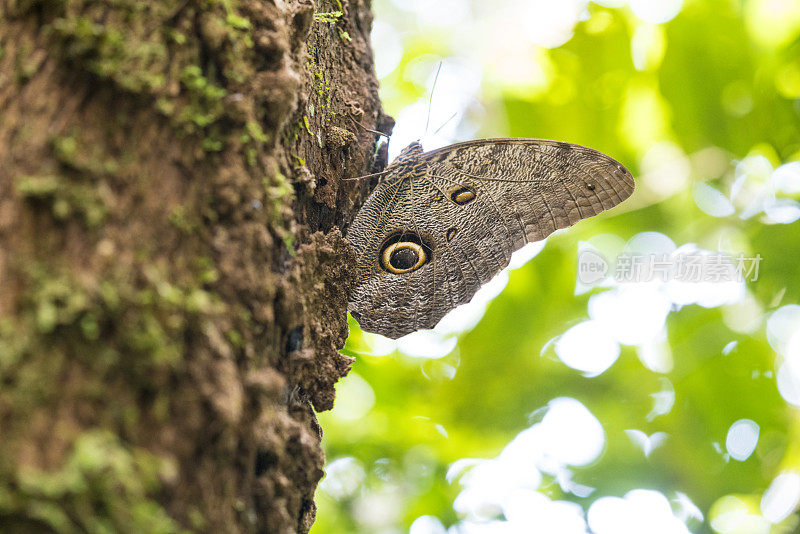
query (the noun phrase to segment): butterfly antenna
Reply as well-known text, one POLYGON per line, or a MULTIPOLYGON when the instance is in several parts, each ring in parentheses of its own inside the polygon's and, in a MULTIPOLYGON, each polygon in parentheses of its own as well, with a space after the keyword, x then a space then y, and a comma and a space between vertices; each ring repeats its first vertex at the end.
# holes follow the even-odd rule
POLYGON ((426 122, 423 137, 427 134, 431 114, 432 104, 432 100, 435 89, 442 66, 442 60, 438 64, 438 65, 429 97, 429 104, 427 112, 426 122))
POLYGON ((361 176, 349 178, 344 178, 341 180, 347 181, 360 180, 365 179, 382 176, 388 173, 389 171, 390 170, 385 170, 380 172, 361 176))
POLYGON ((351 116, 347 115, 346 116, 351 120, 360 127, 366 131, 373 133, 386 138, 389 139, 390 137, 388 134, 369 128, 360 123, 360 122, 351 116))
POLYGON ((456 112, 448 118, 433 134, 433 136, 437 135, 453 118, 455 118, 458 113, 459 112, 456 112))

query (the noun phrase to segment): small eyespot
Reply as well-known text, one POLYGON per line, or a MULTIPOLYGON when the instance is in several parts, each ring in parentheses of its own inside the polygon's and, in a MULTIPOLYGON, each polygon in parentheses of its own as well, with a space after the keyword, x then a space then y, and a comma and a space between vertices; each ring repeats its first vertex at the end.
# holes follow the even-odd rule
POLYGON ((596 188, 595 184, 591 183, 587 183, 586 186, 589 191, 594 191, 596 188))
POLYGON ((393 274, 404 274, 419 269, 427 260, 427 254, 423 246, 417 243, 408 241, 398 241, 386 247, 381 255, 381 266, 393 274))
POLYGON ((447 230, 446 236, 446 240, 449 242, 454 238, 457 233, 457 229, 455 228, 451 228, 447 230))
POLYGON ((450 197, 453 202, 460 205, 464 205, 472 201, 476 198, 475 192, 471 189, 467 187, 461 187, 455 189, 450 192, 450 197))

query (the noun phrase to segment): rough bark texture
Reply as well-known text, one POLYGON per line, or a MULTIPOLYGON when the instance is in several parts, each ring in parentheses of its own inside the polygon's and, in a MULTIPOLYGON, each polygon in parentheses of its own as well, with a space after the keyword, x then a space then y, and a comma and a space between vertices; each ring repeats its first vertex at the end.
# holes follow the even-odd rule
POLYGON ((373 135, 355 125, 388 130, 392 121, 381 113, 368 39, 371 22, 369 0, 10 0, 0 2, 0 532, 307 532, 315 518, 314 491, 325 463, 314 411, 331 409, 335 382, 347 373, 351 362, 337 352, 347 336, 346 305, 353 254, 336 227, 346 227, 370 185, 339 180, 379 169, 386 162, 373 135))

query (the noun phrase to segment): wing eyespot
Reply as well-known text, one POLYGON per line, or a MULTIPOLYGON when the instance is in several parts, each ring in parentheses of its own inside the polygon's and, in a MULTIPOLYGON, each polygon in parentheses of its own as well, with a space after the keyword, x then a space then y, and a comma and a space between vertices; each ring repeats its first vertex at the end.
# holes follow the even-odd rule
POLYGON ((463 186, 454 189, 450 191, 450 197, 453 202, 460 205, 465 205, 472 201, 477 197, 475 191, 468 187, 463 186))
POLYGON ((454 238, 457 233, 457 229, 455 228, 449 228, 446 233, 446 238, 447 242, 450 242, 454 238))
POLYGON ((417 270, 431 260, 433 250, 415 233, 404 232, 397 233, 386 240, 381 248, 379 256, 379 264, 382 269, 392 274, 406 274, 417 270))

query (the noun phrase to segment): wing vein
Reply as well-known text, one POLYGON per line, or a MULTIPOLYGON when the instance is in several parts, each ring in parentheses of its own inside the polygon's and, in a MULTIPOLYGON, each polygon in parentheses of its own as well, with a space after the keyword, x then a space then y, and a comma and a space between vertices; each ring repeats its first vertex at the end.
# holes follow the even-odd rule
MULTIPOLYGON (((469 211, 459 204, 454 204, 473 220, 480 223, 501 249, 502 254, 504 249, 502 241, 493 233, 489 226, 488 226, 469 211)), ((504 268, 504 265, 502 265, 493 258, 495 267, 490 267, 482 253, 481 252, 481 257, 483 260, 492 276, 504 268)), ((427 175, 423 177, 436 188, 443 196, 446 202, 448 197, 445 191, 440 188, 434 181, 429 179, 427 175)), ((506 256, 505 260, 507 263, 508 259, 506 256)), ((476 249, 480 251, 476 244, 476 249)))

